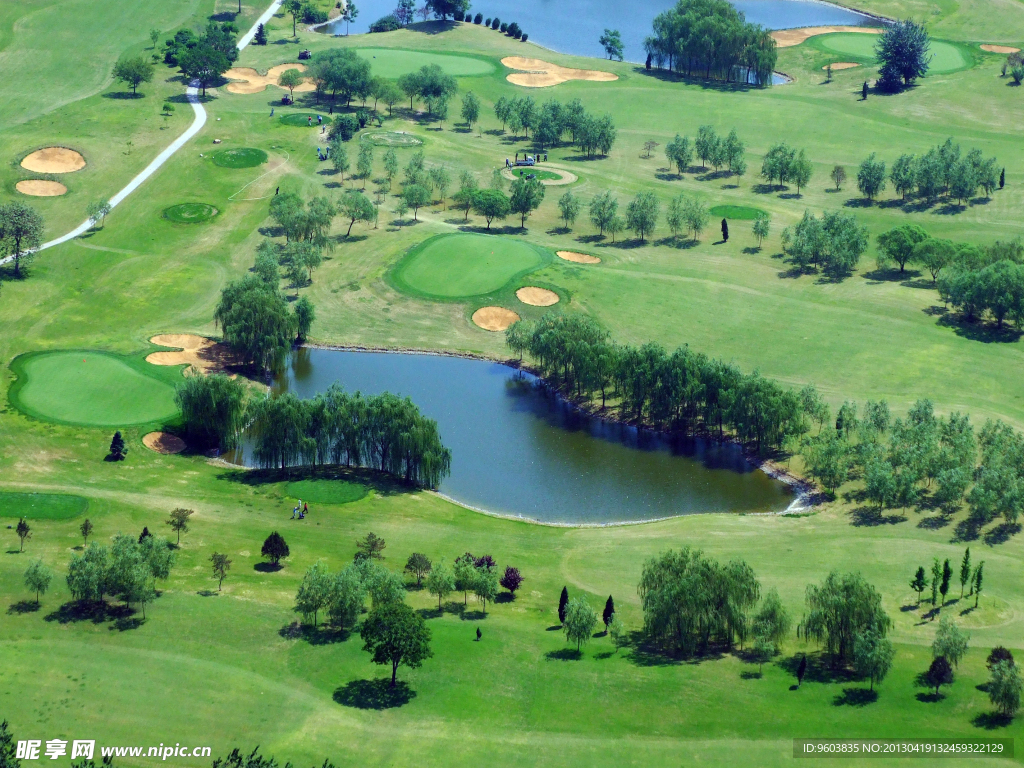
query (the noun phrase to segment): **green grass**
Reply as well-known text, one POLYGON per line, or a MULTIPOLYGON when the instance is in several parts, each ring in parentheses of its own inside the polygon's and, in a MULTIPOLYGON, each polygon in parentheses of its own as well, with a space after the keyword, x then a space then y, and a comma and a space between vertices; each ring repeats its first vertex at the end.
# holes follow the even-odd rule
POLYGON ((24 518, 32 520, 67 520, 85 513, 88 508, 88 499, 76 495, 41 493, 0 492, 0 517, 13 518, 24 518))
MULTIPOLYGON (((876 61, 875 48, 877 36, 858 33, 834 33, 811 38, 822 50, 838 54, 857 60, 872 62, 876 61)), ((972 57, 962 46, 939 40, 931 40, 929 51, 932 57, 929 67, 929 73, 946 74, 966 68, 973 63, 972 57)))
POLYGON ((253 148, 240 148, 236 149, 226 149, 213 153, 212 158, 215 165, 222 167, 235 169, 256 167, 267 162, 268 156, 265 151, 253 148))
POLYGON ((709 211, 711 215, 733 220, 754 220, 767 213, 761 209, 747 206, 729 205, 713 206, 709 211))
POLYGON ((339 480, 319 479, 318 478, 289 482, 285 488, 286 494, 290 497, 320 504, 337 505, 347 504, 364 498, 368 492, 367 486, 361 483, 339 480))
POLYGON ((553 180, 563 179, 563 175, 559 173, 541 169, 517 168, 512 171, 514 176, 521 176, 524 178, 529 175, 534 175, 538 181, 553 180))
POLYGON ((462 299, 489 294, 499 290, 514 279, 534 271, 550 259, 539 249, 512 238, 475 234, 449 234, 431 238, 410 251, 398 264, 391 276, 397 286, 414 294, 433 298, 450 299, 462 299))
POLYGON ((137 362, 114 354, 92 351, 62 351, 26 355, 11 363, 19 381, 10 389, 10 399, 15 406, 27 414, 44 420, 62 423, 102 427, 152 423, 173 418, 177 412, 172 384, 153 375, 137 362))
POLYGON ((207 222, 219 213, 214 206, 203 203, 182 203, 177 205, 164 209, 163 214, 165 218, 173 222, 189 224, 207 222))
POLYGON ((424 66, 437 65, 448 74, 456 76, 476 76, 489 74, 496 68, 489 60, 472 56, 443 54, 411 50, 399 50, 387 48, 371 48, 358 48, 357 53, 371 63, 374 73, 387 78, 396 79, 403 74, 418 70, 424 66))
POLYGON ((403 148, 418 146, 423 145, 423 139, 409 134, 390 131, 369 130, 360 133, 360 140, 369 142, 376 146, 403 148))
POLYGON ((334 120, 331 116, 321 113, 315 113, 302 112, 300 113, 291 113, 281 116, 280 121, 286 125, 296 127, 310 127, 310 119, 312 122, 312 127, 320 127, 317 121, 318 114, 320 114, 324 124, 328 125, 334 120))

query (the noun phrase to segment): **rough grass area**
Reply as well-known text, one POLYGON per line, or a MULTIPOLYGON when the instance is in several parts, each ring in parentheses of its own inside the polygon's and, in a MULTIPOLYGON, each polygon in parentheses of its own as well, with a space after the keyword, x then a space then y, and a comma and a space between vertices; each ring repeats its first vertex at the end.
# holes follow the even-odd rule
POLYGON ((289 482, 284 489, 288 496, 308 502, 313 503, 332 505, 341 505, 360 500, 367 495, 368 489, 366 485, 354 482, 341 480, 319 479, 315 478, 289 482))
POLYGON ((218 214, 218 209, 211 205, 203 203, 183 203, 164 209, 163 214, 166 219, 179 223, 189 224, 200 223, 208 221, 218 214))
POLYGON ((212 158, 215 165, 222 167, 235 169, 255 167, 267 162, 268 154, 263 150, 252 148, 239 148, 223 150, 213 153, 212 158))
POLYGON ((82 496, 62 494, 38 493, 0 492, 0 517, 11 518, 24 518, 32 520, 67 520, 83 514, 88 508, 88 500, 82 496))

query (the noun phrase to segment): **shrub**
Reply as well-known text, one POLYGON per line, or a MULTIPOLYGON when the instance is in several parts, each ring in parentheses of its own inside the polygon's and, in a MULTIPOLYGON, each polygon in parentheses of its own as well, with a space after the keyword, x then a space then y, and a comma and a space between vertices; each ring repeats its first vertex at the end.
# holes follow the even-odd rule
POLYGON ((454 20, 460 22, 464 20, 465 16, 464 12, 461 10, 456 10, 453 15, 454 20))
POLYGON ((523 33, 521 39, 522 42, 526 42, 528 38, 528 35, 525 33, 523 33))
POLYGON ((499 17, 494 17, 492 20, 490 25, 492 30, 498 30, 501 23, 499 17))
POLYGON ((393 31, 402 28, 395 14, 390 14, 382 17, 370 25, 369 32, 373 33, 393 31))
POLYGON ((483 17, 481 13, 477 13, 473 19, 473 23, 479 25, 483 22, 483 17))
POLYGON ((361 127, 357 118, 352 115, 344 115, 338 119, 335 125, 335 134, 341 137, 342 141, 349 141, 358 130, 361 127))
POLYGON ((489 17, 488 17, 485 22, 485 26, 490 27, 492 23, 492 19, 489 17))
POLYGON ((499 31, 504 34, 508 31, 508 24, 504 22, 501 22, 499 26, 499 31))
POLYGON ((302 22, 306 24, 314 24, 326 22, 328 19, 328 13, 311 4, 305 4, 302 9, 302 22))

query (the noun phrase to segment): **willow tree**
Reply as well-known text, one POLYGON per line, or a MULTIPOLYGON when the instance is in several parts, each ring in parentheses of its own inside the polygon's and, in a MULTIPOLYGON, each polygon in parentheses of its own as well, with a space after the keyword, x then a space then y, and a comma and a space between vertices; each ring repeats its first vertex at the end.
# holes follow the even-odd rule
POLYGON ((216 447, 226 451, 234 447, 244 424, 246 389, 240 380, 221 375, 204 376, 194 369, 190 369, 190 373, 176 389, 175 399, 181 411, 187 435, 191 443, 198 447, 216 447))
POLYGON ((226 343, 253 365, 266 370, 272 369, 290 348, 295 329, 293 316, 288 310, 287 303, 275 285, 271 286, 255 275, 248 275, 241 280, 231 283, 224 289, 214 317, 223 329, 223 337, 226 343))

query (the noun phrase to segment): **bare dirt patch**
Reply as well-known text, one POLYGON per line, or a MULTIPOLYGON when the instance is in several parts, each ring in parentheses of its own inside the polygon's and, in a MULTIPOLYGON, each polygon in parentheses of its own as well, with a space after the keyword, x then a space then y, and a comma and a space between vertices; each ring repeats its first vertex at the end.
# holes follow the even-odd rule
POLYGON ((180 453, 186 449, 187 445, 182 439, 172 434, 161 432, 153 432, 146 434, 143 438, 143 442, 146 447, 158 453, 168 455, 180 453))
POLYGON ((528 305, 544 307, 551 306, 559 302, 559 298, 558 294, 550 290, 537 287, 530 286, 521 288, 516 291, 516 295, 519 300, 528 305))
POLYGON ((983 44, 979 46, 984 51, 1001 54, 1009 54, 1018 52, 1022 49, 1016 47, 992 44, 983 44))
POLYGON ((493 306, 487 306, 479 309, 472 315, 472 321, 479 327, 488 331, 498 332, 506 330, 509 326, 521 318, 518 314, 510 310, 501 307, 493 306))
POLYGON ((506 79, 513 84, 529 87, 548 87, 572 80, 581 80, 601 82, 609 82, 618 80, 618 76, 612 73, 598 70, 586 70, 563 67, 539 59, 513 56, 502 58, 501 63, 509 68, 523 71, 509 74, 506 79))
POLYGON ((26 156, 20 163, 23 168, 36 173, 69 173, 78 171, 85 167, 86 162, 83 156, 77 151, 63 147, 48 147, 35 151, 26 156))
MULTIPOLYGON (((832 70, 835 71, 850 69, 855 68, 861 65, 857 63, 847 62, 839 62, 837 63, 832 63, 831 66, 832 70)), ((828 69, 830 65, 826 65, 822 67, 823 71, 828 69)))
MULTIPOLYGON (((266 75, 262 75, 255 69, 243 67, 229 69, 224 76, 231 81, 226 87, 226 91, 237 94, 250 94, 262 92, 270 85, 281 88, 277 83, 280 74, 289 69, 307 70, 304 64, 285 64, 270 67, 266 75)), ((293 90, 297 92, 312 92, 316 87, 308 81, 302 83, 293 90)))
POLYGON ((67 193, 67 187, 59 182, 53 181, 35 179, 19 181, 15 186, 16 190, 24 195, 44 197, 60 196, 67 193))
POLYGON ((192 365, 205 374, 224 372, 231 366, 237 365, 241 362, 228 347, 201 336, 190 334, 163 334, 152 337, 149 341, 160 346, 178 348, 179 351, 153 352, 145 360, 153 365, 192 365))
POLYGON ((838 32, 850 32, 855 33, 878 34, 882 32, 881 28, 849 26, 822 26, 818 27, 809 27, 794 29, 778 30, 771 33, 772 38, 776 41, 778 48, 797 46, 813 36, 838 32))
POLYGON ((567 261, 584 264, 596 264, 601 262, 601 258, 590 255, 571 251, 557 251, 556 255, 560 258, 567 261))

